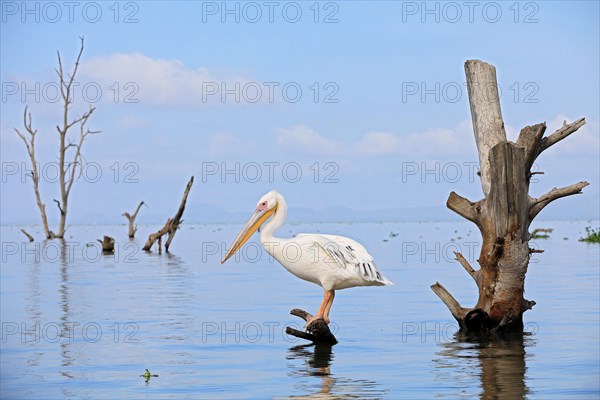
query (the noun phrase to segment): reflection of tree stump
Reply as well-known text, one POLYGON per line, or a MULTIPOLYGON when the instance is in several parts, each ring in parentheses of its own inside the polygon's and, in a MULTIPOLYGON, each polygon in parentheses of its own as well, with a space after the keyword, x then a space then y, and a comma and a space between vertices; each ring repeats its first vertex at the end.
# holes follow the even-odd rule
MULTIPOLYGON (((286 333, 290 335, 311 341, 315 344, 323 344, 334 345, 338 343, 337 339, 335 337, 331 332, 328 326, 323 319, 319 318, 318 319, 314 319, 306 325, 307 332, 300 331, 290 327, 286 327, 286 333)), ((313 315, 301 309, 292 309, 290 312, 291 315, 297 316, 307 321, 313 318, 313 315)))
POLYGON ((103 252, 108 253, 114 253, 114 249, 115 239, 109 236, 105 235, 103 239, 104 240, 96 239, 101 243, 103 252))
MULTIPOLYGON (((476 376, 481 382, 481 391, 478 398, 483 399, 525 399, 531 393, 527 385, 526 373, 527 369, 527 360, 526 347, 532 345, 521 332, 504 332, 496 331, 495 333, 483 332, 470 333, 462 330, 455 334, 454 340, 441 344, 442 351, 438 352, 435 361, 437 365, 434 369, 439 376, 434 381, 446 380, 450 376, 459 380, 467 376, 471 379, 476 376)), ((459 397, 455 393, 449 397, 459 397)))

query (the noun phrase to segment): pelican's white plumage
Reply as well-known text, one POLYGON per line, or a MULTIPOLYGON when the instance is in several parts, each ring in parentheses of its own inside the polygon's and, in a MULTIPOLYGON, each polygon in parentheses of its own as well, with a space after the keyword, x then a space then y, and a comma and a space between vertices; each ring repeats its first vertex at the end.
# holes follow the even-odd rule
POLYGON ((276 191, 271 191, 263 196, 259 201, 254 214, 236 238, 224 257, 222 263, 232 256, 249 238, 264 223, 260 236, 260 241, 266 251, 291 273, 299 278, 322 286, 325 292, 324 300, 315 318, 322 318, 328 323, 328 316, 336 290, 344 289, 357 286, 377 286, 392 285, 392 282, 385 278, 378 269, 372 257, 361 244, 349 238, 335 235, 317 234, 300 234, 292 238, 278 238, 274 236, 275 231, 283 225, 287 212, 287 205, 283 196, 276 191), (272 216, 271 220, 267 221, 272 216))

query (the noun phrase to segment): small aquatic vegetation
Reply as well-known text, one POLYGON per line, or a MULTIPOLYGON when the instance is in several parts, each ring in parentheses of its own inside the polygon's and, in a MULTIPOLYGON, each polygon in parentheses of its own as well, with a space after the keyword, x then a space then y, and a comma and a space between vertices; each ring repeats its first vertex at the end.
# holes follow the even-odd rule
POLYGON ((534 229, 531 235, 531 239, 546 239, 550 238, 549 233, 553 233, 553 229, 549 228, 538 228, 534 229))
POLYGON ((147 369, 146 369, 144 374, 140 375, 140 377, 144 377, 145 381, 147 382, 149 381, 151 377, 157 377, 160 375, 156 374, 151 374, 149 370, 147 369))
POLYGON ((595 229, 590 226, 589 226, 585 228, 586 234, 585 236, 580 238, 579 241, 587 242, 592 243, 600 243, 600 227, 599 229, 595 229))

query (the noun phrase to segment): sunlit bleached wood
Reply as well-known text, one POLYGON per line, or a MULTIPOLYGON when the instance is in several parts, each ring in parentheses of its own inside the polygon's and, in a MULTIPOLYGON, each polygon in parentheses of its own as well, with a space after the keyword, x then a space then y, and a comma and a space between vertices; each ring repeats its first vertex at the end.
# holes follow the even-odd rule
POLYGON ((516 143, 507 142, 498 99, 494 90, 497 86, 494 67, 477 60, 469 60, 465 65, 470 104, 481 169, 481 182, 485 197, 478 201, 471 201, 453 192, 448 196, 447 207, 477 225, 482 235, 482 245, 478 261, 480 268, 476 271, 460 253, 456 253, 456 259, 477 283, 479 294, 477 304, 472 308, 463 308, 439 282, 431 287, 449 309, 461 328, 473 331, 523 330, 522 314, 535 305, 535 301, 524 299, 524 282, 531 254, 544 252, 529 247, 530 234, 528 230, 533 220, 544 207, 559 198, 580 193, 588 183, 584 181, 561 188, 555 188, 537 198, 529 197, 529 190, 534 162, 543 151, 577 131, 586 121, 582 118, 570 124, 564 123, 563 127, 545 137, 546 124, 542 123, 526 127, 521 130, 516 143), (477 92, 476 87, 487 87, 489 91, 486 97, 477 92))
POLYGON ((467 78, 467 86, 473 126, 479 155, 481 184, 484 195, 488 195, 490 188, 490 166, 488 155, 490 150, 499 143, 506 140, 506 135, 500 107, 496 70, 494 66, 479 60, 467 60, 464 67, 467 78))

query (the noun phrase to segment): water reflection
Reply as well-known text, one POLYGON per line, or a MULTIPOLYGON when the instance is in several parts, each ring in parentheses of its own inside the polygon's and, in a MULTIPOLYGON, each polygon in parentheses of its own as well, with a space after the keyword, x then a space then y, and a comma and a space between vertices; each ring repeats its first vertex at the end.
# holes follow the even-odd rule
POLYGON ((306 394, 289 396, 288 398, 299 399, 303 398, 320 399, 332 399, 355 398, 367 399, 380 398, 386 394, 377 383, 369 380, 343 378, 335 375, 331 371, 334 358, 332 346, 326 345, 299 345, 289 349, 286 359, 292 362, 288 365, 290 369, 289 375, 297 380, 295 389, 306 394))
POLYGON ((454 341, 440 344, 444 348, 436 354, 440 357, 433 360, 436 365, 436 381, 443 384, 448 389, 446 394, 442 393, 437 397, 455 397, 458 392, 467 397, 477 395, 482 399, 525 399, 530 393, 526 378, 526 347, 533 346, 535 342, 529 333, 518 333, 507 335, 469 335, 459 332, 454 335, 454 341), (478 388, 480 393, 466 393, 464 388, 478 388))

